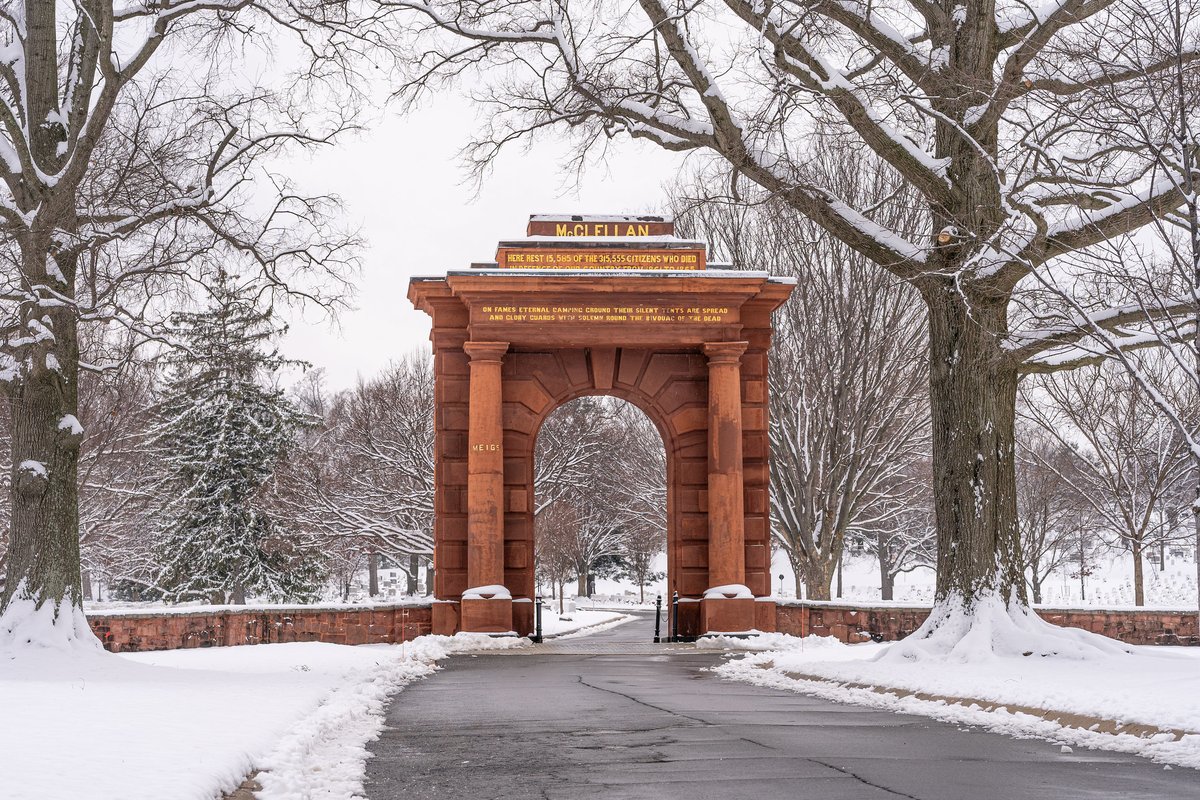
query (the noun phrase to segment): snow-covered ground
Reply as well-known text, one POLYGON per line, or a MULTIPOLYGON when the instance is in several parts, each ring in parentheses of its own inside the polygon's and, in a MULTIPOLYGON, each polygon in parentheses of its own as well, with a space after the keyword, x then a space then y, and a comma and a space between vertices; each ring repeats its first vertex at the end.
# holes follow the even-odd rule
MULTIPOLYGON (((1043 585, 1042 606, 1051 607, 1086 608, 1133 608, 1134 604, 1131 556, 1111 556, 1100 561, 1084 579, 1082 587, 1079 578, 1069 566, 1055 572, 1043 585)), ((1166 556, 1166 570, 1160 570, 1156 554, 1144 562, 1146 607, 1195 609, 1197 605, 1197 583, 1195 562, 1189 557, 1166 556)), ((848 557, 843 570, 843 599, 877 602, 881 597, 877 563, 870 557, 848 557)), ((926 605, 932 604, 936 576, 932 570, 923 568, 897 576, 894 597, 895 601, 926 605)), ((772 569, 774 574, 773 591, 785 597, 795 597, 795 586, 790 565, 777 554, 772 569)))
POLYGON ((526 645, 526 640, 461 635, 457 637, 424 637, 405 645, 355 647, 316 643, 297 643, 124 654, 25 650, 0 654, 0 784, 5 800, 121 800, 132 797, 210 800, 235 789, 252 770, 262 770, 260 800, 350 797, 362 785, 367 743, 381 730, 385 700, 408 682, 434 672, 436 661, 458 651, 526 645))
POLYGON ((981 657, 912 660, 886 656, 901 643, 844 645, 833 638, 812 636, 802 639, 772 633, 752 640, 709 640, 700 645, 711 649, 762 650, 726 661, 716 671, 724 677, 821 696, 825 698, 929 716, 959 724, 978 725, 1007 734, 1053 740, 1067 746, 1115 750, 1146 756, 1162 763, 1200 768, 1200 648, 1134 647, 1123 653, 1096 653, 1081 657, 1006 657, 994 654, 981 657), (1032 708, 1055 712, 1043 718, 1031 712, 1032 708), (1122 726, 1115 730, 1096 721, 1111 720, 1122 726))
MULTIPOLYGON (((361 789, 368 743, 381 731, 386 699, 409 682, 435 672, 437 661, 457 652, 526 646, 527 639, 461 635, 454 637, 426 636, 402 645, 346 646, 314 642, 164 651, 116 655, 84 648, 68 653, 31 647, 0 653, 0 796, 7 800, 125 800, 132 797, 211 800, 236 788, 251 771, 259 770, 260 800, 304 800, 350 798, 361 789)), ((623 614, 582 610, 565 619, 547 613, 543 629, 559 635, 621 621, 623 614)))
POLYGON ((581 609, 561 614, 547 607, 543 609, 542 624, 543 635, 557 637, 577 632, 584 633, 603 628, 613 627, 618 623, 628 622, 629 616, 617 612, 581 609))
MULTIPOLYGON (((1102 559, 1082 581, 1069 565, 1052 574, 1043 584, 1043 606, 1075 608, 1134 608, 1131 557, 1126 554, 1102 559)), ((1146 606, 1152 608, 1195 609, 1197 605, 1197 581, 1194 560, 1168 553, 1164 570, 1159 568, 1156 552, 1144 561, 1146 606)), ((663 595, 665 605, 670 603, 665 579, 649 584, 642 593, 630 582, 598 577, 592 599, 578 599, 578 606, 602 609, 653 609, 655 596, 663 595)), ((842 598, 846 600, 879 602, 881 595, 877 564, 871 557, 848 556, 843 570, 842 598)), ((930 568, 897 575, 893 602, 924 606, 932 604, 936 576, 930 568)), ((88 613, 132 613, 164 609, 202 611, 218 608, 196 603, 169 605, 159 602, 125 602, 105 600, 84 603, 88 613)), ((365 591, 357 593, 351 602, 321 602, 322 607, 340 608, 412 602, 418 604, 428 603, 431 598, 425 595, 407 596, 394 587, 391 579, 378 598, 367 597, 365 591)), ((787 599, 796 597, 793 572, 784 554, 776 553, 773 560, 771 589, 774 595, 787 599)), ((572 582, 563 587, 567 600, 576 600, 576 584, 572 582)), ((655 571, 666 572, 666 555, 659 555, 653 566, 655 571)), ((258 607, 281 607, 268 604, 252 604, 258 607)), ((365 571, 361 583, 365 587, 365 571)))
MULTIPOLYGON (((1078 576, 1069 565, 1053 573, 1043 586, 1043 606, 1077 608, 1133 608, 1132 559, 1126 554, 1102 559, 1083 580, 1082 588, 1078 576)), ((1195 563, 1189 555, 1181 557, 1167 552, 1166 570, 1160 570, 1155 552, 1144 561, 1146 607, 1194 610, 1197 606, 1197 584, 1195 563)), ((581 599, 580 605, 601 608, 653 608, 655 595, 661 594, 667 604, 669 596, 665 579, 644 587, 645 602, 639 602, 638 588, 627 582, 599 577, 592 603, 581 599)), ((878 568, 873 558, 848 556, 843 569, 842 598, 848 600, 878 602, 881 596, 878 568)), ((894 602, 925 606, 932 604, 935 582, 934 570, 922 568, 896 577, 894 602)), ((784 598, 796 598, 794 574, 785 555, 776 552, 772 566, 771 593, 784 598)), ((653 567, 656 571, 666 572, 666 556, 660 555, 653 567)), ((575 597, 575 584, 564 586, 567 597, 575 597)))

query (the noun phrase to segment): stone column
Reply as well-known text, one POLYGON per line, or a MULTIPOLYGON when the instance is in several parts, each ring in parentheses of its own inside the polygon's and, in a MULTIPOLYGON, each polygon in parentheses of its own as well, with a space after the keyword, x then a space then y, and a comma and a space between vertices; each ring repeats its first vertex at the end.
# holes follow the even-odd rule
POLYGON ((708 456, 709 590, 702 602, 702 631, 742 632, 754 628, 754 600, 745 587, 744 501, 743 494, 742 403, 740 359, 748 346, 747 342, 705 343, 704 351, 709 361, 708 456), (722 592, 713 592, 714 587, 741 587, 722 592))
POLYGON ((504 473, 502 384, 501 367, 508 342, 466 342, 463 346, 470 359, 468 457, 467 474, 467 591, 462 599, 460 628, 465 631, 502 632, 512 630, 512 601, 508 593, 480 592, 471 591, 485 587, 503 586, 504 580, 504 473))

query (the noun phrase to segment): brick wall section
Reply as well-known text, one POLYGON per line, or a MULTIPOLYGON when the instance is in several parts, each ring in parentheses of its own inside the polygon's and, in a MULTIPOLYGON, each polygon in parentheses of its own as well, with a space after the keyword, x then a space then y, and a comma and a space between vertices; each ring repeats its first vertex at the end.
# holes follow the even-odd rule
MULTIPOLYGON (((831 636, 848 643, 867 641, 874 633, 889 641, 901 639, 916 630, 928 616, 929 608, 817 603, 801 602, 779 603, 776 614, 776 629, 780 632, 798 636, 810 635, 831 636)), ((1152 610, 1055 609, 1039 608, 1036 612, 1048 622, 1066 627, 1078 627, 1135 645, 1181 645, 1200 646, 1196 612, 1152 610)))
MULTIPOLYGON (((431 632, 431 605, 398 605, 361 608, 296 607, 285 609, 233 609, 212 611, 88 614, 89 624, 108 650, 122 652, 302 641, 314 641, 342 644, 399 643, 431 632)), ((776 630, 786 634, 833 636, 843 642, 866 642, 874 632, 890 642, 916 631, 930 613, 926 608, 795 602, 779 603, 775 615, 776 630)), ((1040 616, 1056 625, 1084 628, 1131 644, 1200 645, 1196 612, 1149 610, 1091 610, 1037 609, 1040 616)))
POLYGON ((87 616, 92 629, 108 651, 123 652, 287 642, 321 642, 353 645, 403 642, 431 632, 431 606, 404 604, 361 608, 315 607, 224 609, 219 610, 150 612, 141 614, 95 612, 87 616))

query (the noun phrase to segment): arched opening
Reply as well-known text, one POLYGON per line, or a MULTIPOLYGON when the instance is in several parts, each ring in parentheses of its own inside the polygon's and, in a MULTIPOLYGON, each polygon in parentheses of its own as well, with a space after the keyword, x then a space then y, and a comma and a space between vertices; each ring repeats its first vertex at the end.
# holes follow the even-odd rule
POLYGON ((585 396, 562 403, 544 419, 536 435, 534 451, 534 575, 541 595, 556 598, 554 608, 562 613, 569 599, 588 597, 604 602, 641 605, 666 592, 668 567, 667 514, 667 451, 663 436, 651 419, 636 405, 613 396, 585 396))

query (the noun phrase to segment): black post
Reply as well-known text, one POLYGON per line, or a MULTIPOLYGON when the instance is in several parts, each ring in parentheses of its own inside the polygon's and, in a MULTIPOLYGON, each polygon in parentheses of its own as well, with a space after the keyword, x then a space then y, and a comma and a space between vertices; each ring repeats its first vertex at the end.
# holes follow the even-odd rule
POLYGON ((535 608, 535 628, 534 635, 530 638, 533 643, 543 643, 542 622, 542 599, 539 595, 534 598, 535 608))
POLYGON ((672 594, 671 629, 670 642, 677 642, 679 635, 679 622, 678 617, 679 595, 677 591, 672 594))
POLYGON ((655 628, 654 632, 653 643, 661 643, 660 632, 660 618, 662 606, 662 597, 661 594, 656 596, 655 628))

